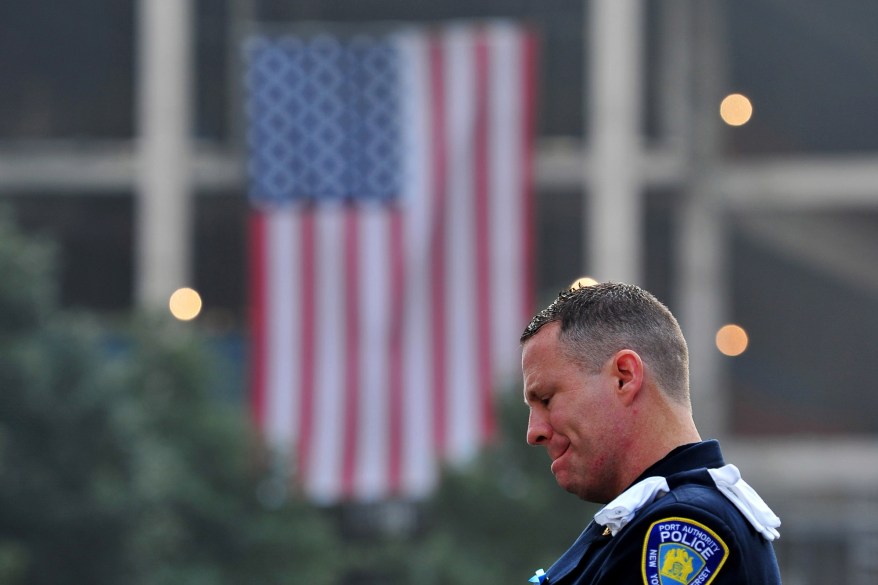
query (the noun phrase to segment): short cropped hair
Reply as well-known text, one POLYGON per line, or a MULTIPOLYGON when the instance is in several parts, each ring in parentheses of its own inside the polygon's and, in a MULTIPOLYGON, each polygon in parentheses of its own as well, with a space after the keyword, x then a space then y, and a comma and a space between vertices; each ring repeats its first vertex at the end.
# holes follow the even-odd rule
POLYGON ((599 283, 561 291, 552 303, 536 315, 522 333, 520 340, 522 344, 548 323, 560 322, 559 338, 563 343, 569 358, 590 372, 596 373, 610 357, 620 350, 629 349, 637 352, 663 392, 678 403, 690 404, 688 348, 677 320, 666 306, 650 293, 634 285, 619 283, 599 283))

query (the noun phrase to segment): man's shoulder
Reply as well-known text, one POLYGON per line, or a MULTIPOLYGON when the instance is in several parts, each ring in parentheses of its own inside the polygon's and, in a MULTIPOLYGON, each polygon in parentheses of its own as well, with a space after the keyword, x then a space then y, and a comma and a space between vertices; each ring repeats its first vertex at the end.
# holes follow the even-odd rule
POLYGON ((660 517, 678 516, 691 518, 699 522, 707 523, 713 529, 719 532, 727 533, 735 538, 740 538, 748 534, 750 538, 761 538, 759 534, 728 498, 713 486, 696 483, 687 483, 672 488, 670 492, 642 510, 641 523, 660 517))
POLYGON ((659 499, 656 503, 658 507, 687 506, 697 508, 723 516, 736 509, 729 499, 725 496, 713 485, 707 485, 700 483, 685 483, 677 486, 672 486, 666 497, 659 499))
POLYGON ((686 572, 694 580, 696 575, 703 577, 723 575, 719 582, 754 582, 779 583, 776 561, 772 547, 752 526, 723 494, 713 487, 696 483, 687 484, 674 487, 669 493, 639 511, 635 519, 618 534, 640 552, 638 562, 646 582, 672 582, 658 577, 669 577, 674 568, 686 572))

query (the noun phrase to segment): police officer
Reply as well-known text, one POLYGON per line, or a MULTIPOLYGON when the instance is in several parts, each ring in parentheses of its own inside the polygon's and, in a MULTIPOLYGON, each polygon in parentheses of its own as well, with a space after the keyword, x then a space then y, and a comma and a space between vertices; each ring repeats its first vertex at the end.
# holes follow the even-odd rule
POLYGON ((676 319, 653 295, 634 285, 606 283, 563 291, 553 303, 536 315, 521 336, 525 403, 530 407, 527 443, 545 448, 551 460, 551 470, 560 486, 584 500, 605 504, 567 552, 546 571, 538 570, 530 581, 549 585, 580 584, 714 585, 751 583, 765 585, 781 582, 772 543, 778 536, 779 520, 740 475, 736 467, 725 463, 717 441, 702 441, 692 418, 688 374, 688 349, 676 319))

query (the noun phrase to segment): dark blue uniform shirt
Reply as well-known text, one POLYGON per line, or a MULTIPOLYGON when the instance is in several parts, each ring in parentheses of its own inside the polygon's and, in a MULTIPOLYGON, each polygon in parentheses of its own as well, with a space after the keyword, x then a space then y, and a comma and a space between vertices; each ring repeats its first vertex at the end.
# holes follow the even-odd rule
POLYGON ((604 527, 592 521, 565 554, 546 571, 544 585, 628 584, 667 585, 779 584, 781 580, 773 547, 717 488, 707 469, 725 466, 718 442, 712 440, 679 447, 646 470, 634 483, 651 476, 665 476, 671 491, 638 511, 635 517, 614 536, 605 533, 604 527))

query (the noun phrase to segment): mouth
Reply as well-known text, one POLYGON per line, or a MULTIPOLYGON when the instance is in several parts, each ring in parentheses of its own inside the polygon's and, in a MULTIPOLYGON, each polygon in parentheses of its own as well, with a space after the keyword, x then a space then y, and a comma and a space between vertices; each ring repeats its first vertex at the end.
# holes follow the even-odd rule
POLYGON ((563 451, 553 458, 551 465, 552 474, 556 473, 556 467, 559 466, 560 462, 569 449, 569 444, 563 451))

